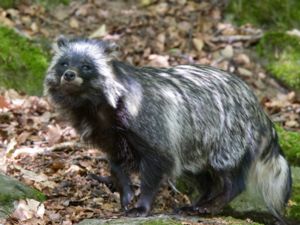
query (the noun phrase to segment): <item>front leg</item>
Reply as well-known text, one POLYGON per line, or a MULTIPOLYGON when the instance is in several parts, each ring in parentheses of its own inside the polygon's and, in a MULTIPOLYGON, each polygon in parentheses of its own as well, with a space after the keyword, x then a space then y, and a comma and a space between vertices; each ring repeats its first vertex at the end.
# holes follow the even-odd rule
POLYGON ((118 190, 118 191, 120 194, 121 207, 125 210, 128 210, 128 207, 132 200, 134 196, 134 193, 131 186, 132 186, 130 178, 128 174, 124 170, 121 166, 121 165, 114 162, 111 162, 111 173, 118 190))
MULTIPOLYGON (((155 155, 142 156, 140 163, 141 188, 141 193, 135 207, 127 211, 126 214, 128 216, 145 216, 149 215, 154 198, 158 190, 164 174, 169 172, 165 169, 164 171, 165 165, 172 166, 168 162, 168 160, 164 160, 164 157, 159 157, 155 155)), ((169 169, 171 168, 166 168, 169 169)))

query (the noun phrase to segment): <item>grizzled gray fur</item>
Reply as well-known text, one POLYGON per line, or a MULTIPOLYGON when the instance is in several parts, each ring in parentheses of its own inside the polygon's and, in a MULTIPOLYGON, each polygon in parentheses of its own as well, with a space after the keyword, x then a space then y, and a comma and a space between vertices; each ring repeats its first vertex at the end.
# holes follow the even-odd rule
POLYGON ((61 113, 79 133, 83 140, 103 150, 108 154, 111 164, 112 182, 120 193, 122 206, 128 215, 139 216, 149 214, 152 202, 161 182, 164 177, 177 177, 182 175, 193 178, 202 194, 194 205, 182 208, 181 211, 192 211, 200 213, 211 213, 220 210, 247 187, 260 194, 272 214, 283 224, 282 213, 291 191, 291 179, 290 168, 279 146, 276 132, 271 121, 262 109, 250 88, 236 76, 212 67, 196 65, 182 65, 169 68, 140 68, 115 60, 111 55, 115 45, 102 41, 80 39, 68 40, 60 38, 57 43, 56 52, 45 78, 45 93, 61 113), (135 207, 130 209, 128 207, 133 198, 133 194, 129 173, 134 170, 139 171, 141 178, 141 193, 135 207))

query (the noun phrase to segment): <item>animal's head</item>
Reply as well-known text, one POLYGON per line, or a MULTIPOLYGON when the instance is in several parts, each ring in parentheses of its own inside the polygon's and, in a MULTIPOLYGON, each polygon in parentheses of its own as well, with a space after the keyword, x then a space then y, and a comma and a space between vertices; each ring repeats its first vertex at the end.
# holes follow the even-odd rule
POLYGON ((119 97, 122 95, 125 90, 121 83, 118 81, 111 66, 112 54, 116 49, 116 45, 105 41, 82 39, 75 39, 69 40, 63 37, 60 37, 54 46, 55 54, 48 69, 44 84, 45 92, 52 100, 55 103, 62 106, 79 106, 85 103, 94 104, 108 104, 115 108, 119 97))

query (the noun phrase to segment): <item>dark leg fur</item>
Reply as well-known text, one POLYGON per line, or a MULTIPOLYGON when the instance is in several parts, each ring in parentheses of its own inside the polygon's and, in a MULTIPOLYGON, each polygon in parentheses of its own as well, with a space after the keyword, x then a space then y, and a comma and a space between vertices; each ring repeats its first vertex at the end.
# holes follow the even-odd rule
POLYGON ((120 194, 120 197, 121 205, 124 210, 128 210, 128 207, 132 200, 134 196, 134 193, 131 187, 131 181, 129 176, 124 170, 121 166, 113 162, 111 162, 111 172, 114 182, 112 183, 116 184, 117 189, 120 194))
POLYGON ((101 183, 103 183, 109 188, 111 192, 116 192, 117 190, 120 194, 120 197, 121 205, 124 210, 128 210, 128 207, 132 200, 134 196, 133 189, 132 191, 131 185, 132 187, 131 182, 129 177, 119 166, 112 163, 111 170, 111 172, 112 176, 99 176, 95 174, 89 174, 89 177, 96 180, 101 183))
POLYGON ((195 204, 191 206, 185 206, 176 211, 180 213, 195 214, 215 214, 220 212, 224 206, 225 206, 234 198, 243 191, 245 186, 243 181, 243 177, 237 177, 230 173, 225 173, 212 175, 214 174, 210 172, 205 172, 198 175, 197 174, 197 178, 199 183, 199 188, 203 194, 195 204))
POLYGON ((164 172, 160 165, 155 164, 151 158, 143 157, 141 160, 140 165, 141 187, 140 186, 141 192, 135 208, 130 209, 127 213, 128 216, 147 216, 150 212, 153 200, 159 188, 161 182, 163 178, 164 172))
POLYGON ((221 186, 220 181, 221 180, 217 177, 213 177, 212 173, 208 172, 210 171, 206 171, 201 173, 196 176, 197 182, 197 187, 200 193, 202 193, 202 195, 198 200, 196 203, 196 205, 200 205, 208 201, 218 194, 220 191, 221 186))
POLYGON ((139 166, 139 170, 141 181, 141 193, 137 202, 136 207, 131 209, 127 211, 127 216, 147 216, 150 212, 153 200, 159 188, 161 182, 165 174, 169 174, 172 169, 173 165, 171 158, 164 155, 159 151, 154 149, 144 141, 139 138, 139 136, 131 133, 128 137, 129 142, 134 146, 140 157, 139 166))
POLYGON ((185 206, 175 209, 175 213, 188 213, 197 212, 196 207, 202 203, 206 202, 210 199, 214 197, 216 194, 216 192, 219 192, 218 188, 220 188, 218 183, 217 185, 217 180, 213 180, 210 172, 209 171, 205 171, 196 175, 192 174, 188 174, 185 176, 187 180, 187 182, 191 182, 196 185, 198 190, 201 195, 200 197, 195 204, 185 206))
POLYGON ((222 191, 218 194, 212 196, 205 201, 202 200, 196 203, 196 206, 199 213, 203 213, 214 214, 220 212, 224 206, 225 206, 234 198, 241 193, 244 189, 245 188, 240 188, 238 184, 240 178, 234 178, 230 175, 232 174, 223 175, 223 181, 222 179, 223 186, 222 191))
POLYGON ((221 187, 220 191, 214 193, 205 201, 202 200, 197 202, 195 205, 199 213, 218 213, 225 206, 245 189, 245 176, 249 168, 249 163, 252 161, 250 153, 246 153, 241 163, 239 168, 235 168, 234 170, 230 171, 217 171, 211 168, 211 178, 213 182, 212 187, 217 186, 215 185, 220 185, 221 187))

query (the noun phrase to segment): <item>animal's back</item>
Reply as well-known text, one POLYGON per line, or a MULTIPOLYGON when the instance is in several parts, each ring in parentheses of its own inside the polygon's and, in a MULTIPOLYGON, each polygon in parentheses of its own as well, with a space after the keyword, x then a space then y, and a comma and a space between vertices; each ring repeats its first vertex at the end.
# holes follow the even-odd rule
POLYGON ((259 154, 259 145, 263 140, 270 142, 272 138, 272 126, 270 121, 259 105, 255 96, 246 84, 238 78, 221 70, 205 66, 189 66, 185 65, 167 69, 141 68, 135 79, 139 80, 142 86, 143 98, 139 106, 139 112, 132 121, 133 129, 161 151, 177 152, 176 156, 180 156, 180 161, 185 169, 193 171, 200 170, 209 163, 216 169, 228 169, 233 168, 240 163, 246 152, 250 151, 252 155, 259 154), (163 112, 159 111, 160 107, 167 109, 163 112))

